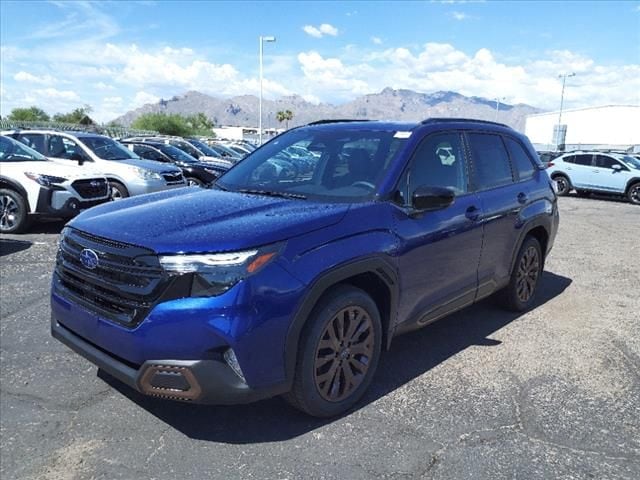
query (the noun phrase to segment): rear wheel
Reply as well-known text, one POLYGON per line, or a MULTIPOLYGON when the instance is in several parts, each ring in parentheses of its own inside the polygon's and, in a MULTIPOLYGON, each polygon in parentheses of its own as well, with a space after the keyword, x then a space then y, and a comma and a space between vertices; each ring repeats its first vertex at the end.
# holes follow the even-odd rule
POLYGON ((24 198, 20 194, 13 190, 5 189, 0 189, 0 233, 18 233, 27 228, 29 222, 27 204, 24 198))
POLYGON ((524 311, 530 308, 534 302, 538 284, 542 273, 543 263, 543 258, 540 244, 536 238, 528 236, 523 243, 517 257, 508 286, 502 292, 502 302, 505 308, 514 311, 524 311))
POLYGON ((340 286, 321 299, 308 321, 301 338, 293 388, 285 397, 293 406, 312 416, 329 417, 341 414, 350 408, 362 397, 369 385, 376 370, 380 354, 382 333, 380 315, 374 301, 362 290, 349 286, 340 286))
POLYGON ((119 182, 115 181, 110 181, 109 184, 111 189, 111 193, 110 197, 112 201, 114 201, 129 197, 129 193, 125 186, 119 182))
POLYGON ((552 178, 556 182, 557 188, 557 192, 559 196, 564 196, 568 195, 571 190, 571 185, 569 180, 566 176, 562 175, 558 175, 552 178))
POLYGON ((640 205, 640 182, 639 182, 630 186, 630 187, 627 193, 627 197, 630 202, 631 203, 635 205, 640 205))

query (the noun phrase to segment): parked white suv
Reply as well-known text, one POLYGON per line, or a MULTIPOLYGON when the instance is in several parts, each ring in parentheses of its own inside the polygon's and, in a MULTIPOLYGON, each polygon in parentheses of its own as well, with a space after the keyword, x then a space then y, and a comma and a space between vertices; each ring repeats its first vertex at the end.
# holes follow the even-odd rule
POLYGON ((108 180, 103 176, 96 176, 77 166, 62 164, 49 160, 36 151, 11 138, 0 136, 0 233, 17 233, 24 230, 35 216, 46 216, 66 219, 74 216, 82 210, 110 200, 108 180))
POLYGON ((102 173, 108 178, 111 188, 112 199, 116 200, 125 197, 154 192, 166 189, 187 186, 180 168, 164 163, 141 159, 131 151, 109 137, 93 133, 79 132, 67 132, 52 130, 20 130, 3 133, 25 144, 51 159, 76 162, 85 168, 90 165, 91 170, 102 173))

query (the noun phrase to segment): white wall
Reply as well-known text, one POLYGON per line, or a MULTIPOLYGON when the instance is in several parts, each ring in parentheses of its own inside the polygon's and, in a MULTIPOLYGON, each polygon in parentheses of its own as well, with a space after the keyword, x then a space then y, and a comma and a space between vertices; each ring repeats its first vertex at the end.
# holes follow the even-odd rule
MULTIPOLYGON (((567 125, 566 145, 640 145, 640 106, 605 106, 572 110, 563 110, 562 117, 562 123, 567 125)), ((526 120, 525 133, 534 144, 553 144, 553 128, 558 122, 558 112, 550 112, 548 113, 528 116, 526 120)))

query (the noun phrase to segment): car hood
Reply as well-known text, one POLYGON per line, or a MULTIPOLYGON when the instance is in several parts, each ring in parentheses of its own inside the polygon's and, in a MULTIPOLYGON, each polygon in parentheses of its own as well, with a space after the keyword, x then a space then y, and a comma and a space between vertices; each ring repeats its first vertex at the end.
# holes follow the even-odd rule
POLYGON ((24 172, 28 172, 32 173, 66 178, 70 180, 90 178, 104 178, 104 176, 96 171, 89 171, 79 166, 66 164, 54 161, 27 161, 23 162, 9 162, 3 164, 3 168, 21 169, 24 172))
POLYGON ((101 205, 83 212, 70 223, 71 227, 99 236, 152 249, 159 254, 234 251, 266 245, 330 226, 340 221, 349 209, 348 204, 331 204, 204 189, 191 187, 165 191, 147 195, 138 196, 101 205))
POLYGON ((151 160, 141 159, 132 159, 130 160, 120 160, 116 162, 120 164, 124 164, 146 169, 156 173, 168 172, 171 171, 180 172, 180 169, 173 165, 161 162, 151 160))

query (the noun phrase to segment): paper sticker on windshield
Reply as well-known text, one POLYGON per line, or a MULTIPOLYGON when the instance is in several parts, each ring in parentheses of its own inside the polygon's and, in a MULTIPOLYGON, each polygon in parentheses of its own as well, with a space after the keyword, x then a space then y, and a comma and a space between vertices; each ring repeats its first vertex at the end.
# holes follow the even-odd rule
POLYGON ((403 139, 409 138, 412 132, 410 131, 398 131, 394 134, 394 138, 398 138, 403 139))

